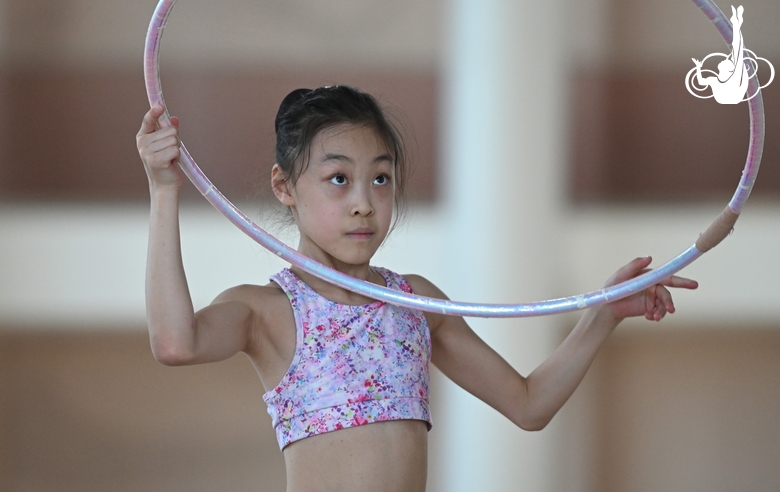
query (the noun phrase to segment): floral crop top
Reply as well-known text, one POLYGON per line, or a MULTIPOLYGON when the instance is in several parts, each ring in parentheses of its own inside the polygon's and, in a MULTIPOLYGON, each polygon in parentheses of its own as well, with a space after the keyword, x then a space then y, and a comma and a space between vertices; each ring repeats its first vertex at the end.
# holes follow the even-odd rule
MULTIPOLYGON (((431 427, 428 398, 429 364, 431 352, 429 328, 422 312, 396 306, 379 301, 357 306, 334 303, 321 296, 289 270, 285 269, 270 278, 286 292, 293 308, 296 326, 296 349, 290 366, 279 385, 263 395, 276 433, 280 449, 297 440, 339 429, 383 421, 406 419, 424 420, 431 427)), ((389 288, 411 293, 412 289, 403 277, 386 269, 374 268, 384 279, 389 288)))

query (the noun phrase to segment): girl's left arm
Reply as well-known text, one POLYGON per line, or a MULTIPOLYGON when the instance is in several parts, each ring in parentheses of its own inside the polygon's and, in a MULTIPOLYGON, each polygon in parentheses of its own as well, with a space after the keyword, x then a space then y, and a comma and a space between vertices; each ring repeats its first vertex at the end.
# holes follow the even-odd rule
MULTIPOLYGON (((450 379, 494 408, 524 430, 540 430, 545 427, 577 388, 602 345, 623 318, 643 315, 648 319, 658 321, 675 310, 668 287, 695 289, 697 285, 696 281, 674 276, 643 291, 621 300, 588 309, 561 345, 527 377, 523 377, 496 352, 475 334, 463 318, 430 313, 426 313, 432 340, 432 362, 450 379)), ((645 272, 652 259, 647 257, 636 259, 616 272, 607 282, 607 286, 617 284, 645 272)), ((421 277, 409 276, 409 280, 416 294, 433 297, 447 298, 438 288, 421 277)))

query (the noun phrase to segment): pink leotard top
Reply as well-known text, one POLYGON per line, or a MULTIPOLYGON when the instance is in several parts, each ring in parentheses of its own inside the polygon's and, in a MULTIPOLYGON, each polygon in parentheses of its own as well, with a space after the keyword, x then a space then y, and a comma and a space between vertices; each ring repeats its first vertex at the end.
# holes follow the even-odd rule
MULTIPOLYGON (((296 348, 290 367, 278 386, 263 395, 275 429, 280 449, 297 440, 339 429, 383 421, 406 419, 425 420, 431 428, 428 399, 430 336, 426 320, 422 312, 396 306, 379 301, 357 306, 334 303, 321 296, 289 270, 286 269, 271 277, 286 293, 292 305, 296 327, 296 348)), ((386 269, 374 268, 384 279, 389 288, 411 293, 412 289, 403 277, 386 269)))

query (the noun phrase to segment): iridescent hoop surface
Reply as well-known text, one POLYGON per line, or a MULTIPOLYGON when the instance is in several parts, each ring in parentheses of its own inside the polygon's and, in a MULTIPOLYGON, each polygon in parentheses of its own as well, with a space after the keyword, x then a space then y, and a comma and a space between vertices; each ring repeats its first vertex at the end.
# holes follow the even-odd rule
MULTIPOLYGON (((759 167, 764 144, 764 108, 757 78, 752 78, 749 91, 759 94, 748 101, 750 116, 750 142, 745 166, 738 186, 730 202, 721 214, 693 245, 671 260, 656 269, 621 284, 579 295, 521 304, 482 304, 427 298, 389 289, 351 277, 305 257, 258 226, 222 195, 199 168, 182 143, 180 165, 188 177, 210 203, 235 225, 257 242, 286 261, 322 279, 362 295, 401 306, 451 315, 479 317, 524 317, 539 316, 573 311, 623 298, 651 286, 681 270, 724 239, 730 232, 753 187, 759 167)), ((159 51, 163 31, 169 15, 176 0, 160 0, 156 8, 147 33, 145 53, 145 82, 150 105, 165 105, 159 74, 159 51)), ((692 0, 715 26, 727 44, 731 43, 733 33, 731 24, 717 6, 710 0, 692 0)), ((160 121, 163 126, 171 125, 167 110, 160 121)))

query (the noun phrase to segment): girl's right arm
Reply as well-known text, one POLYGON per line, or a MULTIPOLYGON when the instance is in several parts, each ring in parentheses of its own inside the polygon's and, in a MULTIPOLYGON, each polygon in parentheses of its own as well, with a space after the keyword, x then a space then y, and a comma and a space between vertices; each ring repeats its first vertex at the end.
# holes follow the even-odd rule
POLYGON ((195 314, 182 262, 179 229, 179 192, 184 178, 177 165, 179 155, 178 121, 172 117, 173 127, 159 128, 158 121, 164 110, 157 105, 145 115, 137 137, 137 146, 149 179, 151 202, 150 226, 146 278, 146 308, 152 351, 157 360, 167 365, 182 365, 222 360, 248 348, 254 318, 252 310, 245 301, 247 288, 239 287, 224 292, 209 306, 195 314))

